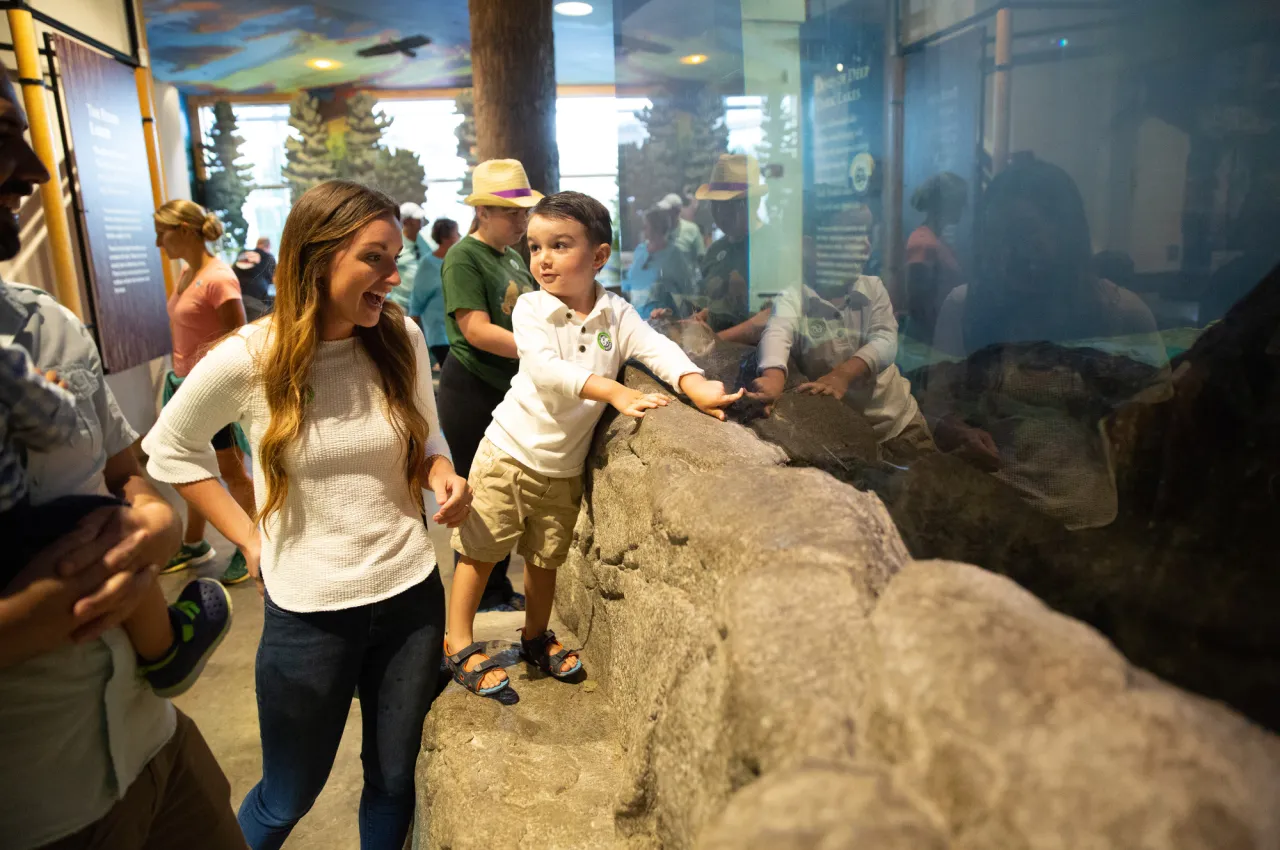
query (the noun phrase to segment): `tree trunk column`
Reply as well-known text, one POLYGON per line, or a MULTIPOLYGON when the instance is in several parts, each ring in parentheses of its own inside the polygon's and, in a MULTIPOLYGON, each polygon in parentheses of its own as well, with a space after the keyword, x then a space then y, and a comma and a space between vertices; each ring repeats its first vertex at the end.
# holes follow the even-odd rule
POLYGON ((556 89, 551 0, 469 0, 475 120, 479 161, 502 158, 518 159, 524 166, 533 188, 548 195, 559 190, 559 165, 556 138, 556 89))

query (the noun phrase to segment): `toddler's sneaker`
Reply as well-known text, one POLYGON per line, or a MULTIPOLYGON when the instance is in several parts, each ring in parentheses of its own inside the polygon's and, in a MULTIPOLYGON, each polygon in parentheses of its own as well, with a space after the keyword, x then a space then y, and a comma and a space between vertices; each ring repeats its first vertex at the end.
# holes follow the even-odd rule
POLYGON ((184 542, 179 550, 170 560, 160 574, 168 574, 195 567, 206 563, 215 557, 216 552, 207 541, 202 540, 197 543, 191 544, 184 542))
POLYGON ((175 636, 175 641, 168 654, 159 661, 139 668, 155 693, 162 698, 173 698, 189 690, 201 673, 206 663, 230 629, 232 614, 231 598, 225 588, 216 580, 201 578, 191 582, 184 588, 177 601, 168 609, 175 636))

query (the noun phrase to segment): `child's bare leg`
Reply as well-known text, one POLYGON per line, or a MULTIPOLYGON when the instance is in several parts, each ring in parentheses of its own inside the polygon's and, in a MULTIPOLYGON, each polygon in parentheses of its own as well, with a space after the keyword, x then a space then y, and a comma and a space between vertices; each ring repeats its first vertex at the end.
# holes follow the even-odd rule
POLYGON ((183 542, 192 545, 197 544, 204 539, 206 528, 206 518, 192 505, 187 502, 187 519, 183 542))
POLYGON ((169 652, 174 642, 173 628, 169 615, 168 606, 158 582, 153 580, 144 597, 132 615, 123 623, 123 627, 138 655, 148 662, 158 661, 169 652))
MULTIPOLYGON (((473 629, 474 620, 481 597, 494 564, 477 562, 464 556, 459 558, 455 571, 448 603, 445 650, 447 654, 455 654, 474 642, 473 629)), ((493 670, 485 674, 480 683, 481 688, 495 687, 508 677, 501 670, 493 670)), ((484 660, 477 655, 473 655, 464 661, 464 669, 469 671, 484 660)))
MULTIPOLYGON (((556 571, 537 567, 526 560, 524 574, 524 591, 526 598, 526 615, 523 635, 526 640, 542 635, 547 630, 553 605, 556 582, 556 571)), ((563 673, 573 669, 578 660, 577 655, 572 654, 566 657, 560 668, 563 673)), ((557 641, 548 647, 548 651, 552 654, 565 648, 557 641)))

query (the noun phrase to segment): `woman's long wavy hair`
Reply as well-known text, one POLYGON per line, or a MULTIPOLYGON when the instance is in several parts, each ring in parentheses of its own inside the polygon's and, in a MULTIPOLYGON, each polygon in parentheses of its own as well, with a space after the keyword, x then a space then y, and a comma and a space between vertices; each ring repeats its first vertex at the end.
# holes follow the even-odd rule
MULTIPOLYGON (((271 418, 258 448, 268 491, 256 517, 259 523, 284 505, 289 486, 286 458, 290 447, 300 436, 306 415, 309 375, 317 350, 329 274, 335 258, 365 226, 382 217, 398 218, 398 207, 387 195, 350 181, 328 181, 309 190, 295 204, 284 226, 275 278, 276 300, 259 369, 271 418)), ((414 499, 422 510, 421 489, 426 485, 426 445, 429 428, 416 403, 417 360, 401 309, 388 299, 375 327, 355 327, 355 334, 376 366, 392 424, 406 447, 405 476, 414 499)))

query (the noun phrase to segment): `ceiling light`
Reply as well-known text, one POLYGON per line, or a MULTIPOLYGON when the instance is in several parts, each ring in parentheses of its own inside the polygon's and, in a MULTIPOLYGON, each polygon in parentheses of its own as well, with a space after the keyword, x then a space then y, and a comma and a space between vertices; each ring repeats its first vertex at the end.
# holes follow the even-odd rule
POLYGON ((307 61, 307 65, 312 68, 318 70, 331 70, 341 67, 341 63, 335 60, 324 58, 314 58, 307 61))
POLYGON ((557 13, 567 16, 576 17, 585 16, 592 13, 593 9, 591 4, 584 2, 560 2, 555 4, 554 9, 557 13))
POLYGON ((699 65, 708 61, 708 57, 704 54, 693 54, 682 57, 679 61, 684 64, 689 65, 699 65))
POLYGON ((837 72, 843 72, 845 66, 841 63, 837 63, 836 68, 837 72))

